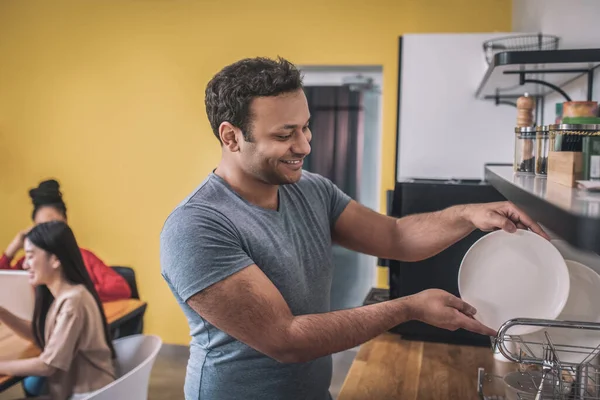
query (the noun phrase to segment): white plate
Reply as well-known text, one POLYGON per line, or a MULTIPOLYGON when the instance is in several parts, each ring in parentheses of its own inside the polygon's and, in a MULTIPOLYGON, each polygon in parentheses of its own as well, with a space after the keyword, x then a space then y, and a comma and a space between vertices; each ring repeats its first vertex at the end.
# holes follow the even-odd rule
MULTIPOLYGON (((585 265, 571 260, 566 260, 570 278, 570 291, 567 303, 557 319, 569 321, 600 322, 600 275, 585 265)), ((561 328, 548 328, 522 337, 524 342, 540 342, 544 343, 547 341, 544 331, 548 332, 552 342, 556 345, 567 345, 589 347, 588 354, 600 344, 600 331, 580 330, 561 328)), ((586 351, 558 346, 558 358, 563 362, 580 364, 587 358, 586 351)), ((527 345, 535 357, 543 358, 543 350, 542 346, 527 345)))
MULTIPOLYGON (((557 249, 547 240, 529 231, 519 230, 515 233, 510 233, 500 230, 486 235, 477 241, 465 255, 461 264, 458 277, 458 287, 462 298, 477 309, 476 319, 493 329, 498 330, 503 323, 510 319, 517 318, 555 319, 562 311, 567 301, 570 286, 568 269, 563 258, 557 249)), ((543 327, 525 326, 515 326, 506 333, 513 335, 522 335, 541 330, 543 327)))

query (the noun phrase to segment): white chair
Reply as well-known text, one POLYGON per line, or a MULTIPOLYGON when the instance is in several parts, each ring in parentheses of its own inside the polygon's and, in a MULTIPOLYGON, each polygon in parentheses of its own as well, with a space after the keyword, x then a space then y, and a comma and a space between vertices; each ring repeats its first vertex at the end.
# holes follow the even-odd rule
POLYGON ((86 397, 85 400, 147 400, 149 383, 151 371, 156 358, 162 346, 162 340, 158 336, 150 335, 134 335, 115 340, 113 343, 117 358, 117 371, 119 378, 110 384, 86 397))

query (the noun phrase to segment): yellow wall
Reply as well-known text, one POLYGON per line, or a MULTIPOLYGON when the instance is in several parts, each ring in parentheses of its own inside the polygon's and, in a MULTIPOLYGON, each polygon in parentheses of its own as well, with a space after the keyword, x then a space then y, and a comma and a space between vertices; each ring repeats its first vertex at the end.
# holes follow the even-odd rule
POLYGON ((71 2, 53 1, 0 1, 0 247, 9 243, 15 233, 29 224, 30 205, 26 190, 45 177, 57 177, 62 183, 71 221, 81 245, 92 249, 108 263, 135 266, 142 296, 149 302, 146 324, 147 331, 161 335, 167 342, 188 343, 187 323, 159 274, 159 231, 169 211, 204 178, 219 160, 219 148, 204 114, 203 91, 208 79, 221 67, 240 58, 259 55, 283 56, 301 65, 383 65, 384 77, 384 104, 382 180, 383 190, 393 187, 395 140, 398 36, 405 32, 474 32, 510 30, 511 0, 309 0, 293 3, 275 0, 253 1, 104 0, 71 2))

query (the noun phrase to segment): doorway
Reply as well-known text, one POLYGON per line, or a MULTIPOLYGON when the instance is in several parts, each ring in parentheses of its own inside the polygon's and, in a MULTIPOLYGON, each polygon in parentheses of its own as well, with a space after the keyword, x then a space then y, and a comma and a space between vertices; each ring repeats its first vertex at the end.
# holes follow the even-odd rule
MULTIPOLYGON (((382 84, 382 68, 377 66, 306 66, 300 68, 304 75, 304 84, 311 114, 311 129, 313 133, 312 152, 306 159, 305 169, 322 175, 333 181, 339 188, 363 205, 374 210, 379 209, 381 172, 382 84)), ((360 306, 371 288, 376 286, 376 258, 335 246, 333 247, 334 269, 331 296, 331 310, 337 310, 360 306)))

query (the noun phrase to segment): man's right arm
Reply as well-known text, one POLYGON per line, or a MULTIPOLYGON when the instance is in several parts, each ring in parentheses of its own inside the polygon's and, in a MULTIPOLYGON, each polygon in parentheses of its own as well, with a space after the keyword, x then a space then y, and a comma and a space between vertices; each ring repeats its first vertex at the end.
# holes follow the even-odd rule
POLYGON ((288 363, 305 362, 357 346, 403 322, 415 319, 443 328, 453 330, 461 328, 488 335, 495 335, 493 331, 471 317, 476 312, 472 307, 448 293, 440 290, 428 290, 415 295, 368 306, 326 313, 294 316, 280 292, 256 265, 251 265, 190 297, 187 302, 197 313, 217 328, 262 353, 280 362, 288 363))

